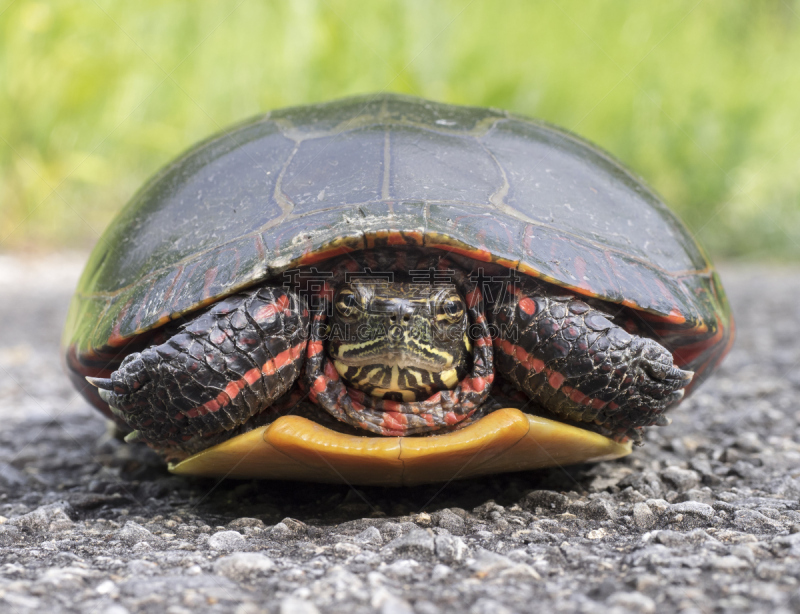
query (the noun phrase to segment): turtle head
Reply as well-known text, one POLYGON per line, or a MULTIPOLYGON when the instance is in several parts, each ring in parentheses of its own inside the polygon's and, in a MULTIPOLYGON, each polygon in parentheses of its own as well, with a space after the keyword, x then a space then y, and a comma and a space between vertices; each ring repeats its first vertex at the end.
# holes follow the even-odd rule
POLYGON ((374 396, 397 401, 413 401, 427 397, 439 390, 453 389, 467 371, 471 347, 467 334, 469 322, 465 302, 454 286, 405 283, 366 278, 343 284, 335 294, 328 343, 328 353, 341 377, 351 386, 374 396))

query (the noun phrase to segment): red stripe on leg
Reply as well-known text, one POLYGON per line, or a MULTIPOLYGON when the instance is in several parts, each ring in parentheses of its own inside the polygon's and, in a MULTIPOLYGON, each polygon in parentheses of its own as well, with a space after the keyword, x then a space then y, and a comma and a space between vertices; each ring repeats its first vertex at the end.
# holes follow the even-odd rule
POLYGON ((328 379, 320 375, 315 379, 311 390, 311 394, 315 396, 320 393, 324 392, 326 388, 328 383, 328 379))
POLYGON ((386 412, 381 423, 381 427, 390 431, 403 432, 407 429, 407 420, 405 415, 397 412, 386 412))
POLYGON ((446 423, 451 426, 456 424, 460 421, 460 417, 453 412, 452 411, 445 414, 444 418, 446 423))
POLYGON ((332 381, 339 381, 339 375, 331 361, 326 361, 325 365, 324 370, 325 375, 332 381))
POLYGON ((573 389, 569 396, 570 399, 575 402, 580 404, 584 404, 584 402, 588 396, 576 389, 573 389))
POLYGON ((524 312, 530 316, 535 315, 537 309, 535 301, 531 300, 532 299, 526 297, 520 300, 518 304, 519 308, 524 312))
POLYGON ((549 371, 548 376, 548 382, 550 386, 557 390, 561 388, 566 378, 560 373, 556 371, 549 371))

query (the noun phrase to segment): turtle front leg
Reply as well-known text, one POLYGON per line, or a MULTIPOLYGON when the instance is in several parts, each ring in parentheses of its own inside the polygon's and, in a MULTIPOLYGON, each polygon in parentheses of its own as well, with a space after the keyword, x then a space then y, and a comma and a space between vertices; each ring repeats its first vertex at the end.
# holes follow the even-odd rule
POLYGON ((279 397, 289 390, 299 375, 305 359, 309 322, 308 312, 304 302, 295 294, 284 289, 268 287, 226 298, 183 326, 164 343, 127 356, 109 379, 87 378, 99 391, 113 413, 135 430, 125 440, 142 440, 171 459, 180 458, 205 447, 210 436, 237 427, 267 408, 279 397))
POLYGON ((498 372, 532 400, 558 416, 577 422, 593 422, 614 438, 629 437, 637 443, 641 442, 641 426, 669 424, 664 412, 684 396, 683 388, 690 383, 694 373, 676 368, 670 352, 654 340, 629 333, 611 321, 609 316, 572 296, 551 296, 536 282, 526 280, 519 286, 508 284, 505 299, 493 317, 497 332, 492 341, 496 351, 495 362, 498 372))

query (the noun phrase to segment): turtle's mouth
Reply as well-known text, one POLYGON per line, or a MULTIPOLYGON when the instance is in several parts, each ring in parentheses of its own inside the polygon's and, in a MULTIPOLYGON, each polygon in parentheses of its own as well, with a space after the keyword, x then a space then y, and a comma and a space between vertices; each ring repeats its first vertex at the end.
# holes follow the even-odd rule
POLYGON ((464 371, 454 367, 449 369, 434 371, 412 364, 383 364, 369 363, 358 367, 350 366, 341 361, 334 360, 333 364, 340 376, 352 387, 367 393, 374 397, 391 400, 416 401, 422 396, 428 396, 436 390, 454 389, 464 371))
POLYGON ((362 367, 378 366, 388 368, 411 369, 421 370, 437 373, 453 368, 460 358, 459 353, 449 350, 442 350, 431 346, 415 343, 411 335, 406 335, 399 343, 379 339, 371 342, 372 347, 367 347, 363 344, 344 344, 339 347, 335 355, 329 352, 337 368, 362 367))
POLYGON ((342 285, 335 300, 326 346, 328 355, 335 369, 349 387, 375 397, 391 401, 418 401, 440 391, 454 389, 466 373, 471 345, 466 333, 468 320, 463 299, 454 288, 370 279, 362 279, 342 285))

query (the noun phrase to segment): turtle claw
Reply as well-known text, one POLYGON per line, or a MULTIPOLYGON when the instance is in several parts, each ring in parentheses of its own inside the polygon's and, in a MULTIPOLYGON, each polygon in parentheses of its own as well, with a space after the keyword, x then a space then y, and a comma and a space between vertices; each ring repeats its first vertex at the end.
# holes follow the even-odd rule
POLYGON ((668 426, 672 423, 672 419, 664 414, 663 414, 658 416, 656 420, 656 426, 668 426))
POLYGON ((687 382, 687 386, 694 376, 694 371, 689 371, 683 370, 677 367, 673 366, 666 375, 667 379, 676 379, 687 382))
POLYGON ((87 376, 86 378, 87 382, 98 389, 98 394, 102 399, 108 403, 112 393, 119 396, 130 394, 130 388, 126 384, 112 379, 91 377, 87 376))
POLYGON ((141 430, 133 430, 124 437, 124 441, 127 443, 133 443, 146 441, 141 430))
POLYGON ((111 379, 105 378, 92 377, 86 376, 85 378, 88 383, 97 388, 101 391, 98 393, 103 398, 102 391, 111 391, 114 389, 114 385, 111 379))

